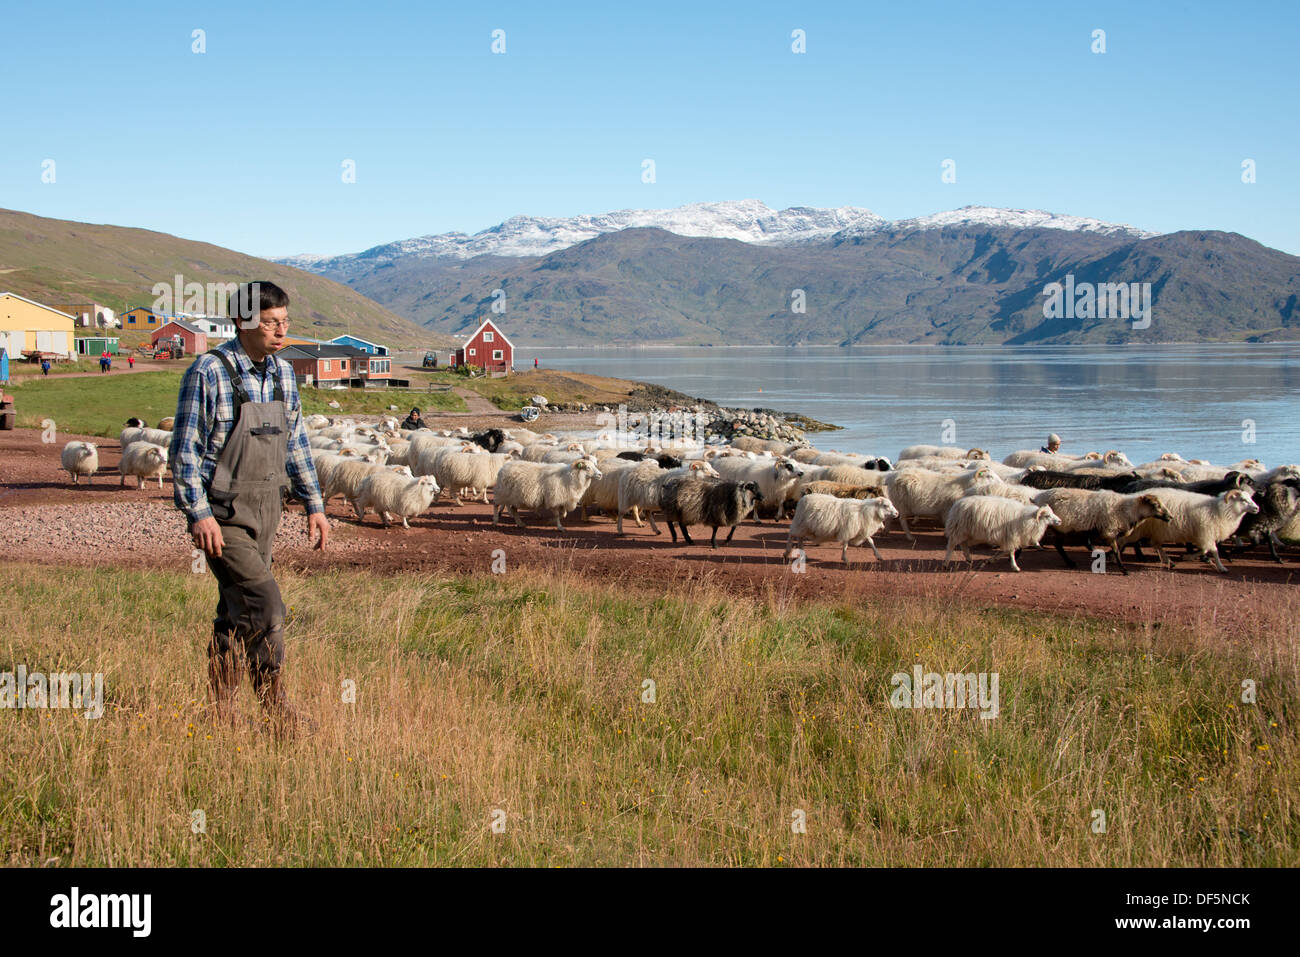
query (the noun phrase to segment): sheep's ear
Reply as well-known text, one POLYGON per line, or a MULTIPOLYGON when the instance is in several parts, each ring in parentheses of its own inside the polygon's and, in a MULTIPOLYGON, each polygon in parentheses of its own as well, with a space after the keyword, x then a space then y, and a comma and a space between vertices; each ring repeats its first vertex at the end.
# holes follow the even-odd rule
POLYGON ((1239 489, 1230 489, 1223 494, 1226 501, 1240 500, 1244 497, 1239 489))

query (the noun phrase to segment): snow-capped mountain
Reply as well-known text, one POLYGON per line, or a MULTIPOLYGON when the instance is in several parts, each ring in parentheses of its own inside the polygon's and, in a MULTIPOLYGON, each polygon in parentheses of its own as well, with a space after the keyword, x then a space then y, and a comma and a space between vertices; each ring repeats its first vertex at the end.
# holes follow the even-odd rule
POLYGON ((360 253, 331 257, 304 255, 281 258, 279 262, 320 273, 337 272, 404 259, 446 258, 463 260, 482 255, 509 257, 542 256, 610 232, 637 227, 656 227, 681 236, 732 239, 754 244, 788 245, 864 236, 887 230, 916 230, 975 225, 1013 229, 1046 228, 1140 238, 1153 235, 1124 225, 1036 210, 1014 210, 975 206, 929 216, 891 222, 866 209, 857 207, 820 208, 794 207, 777 211, 756 200, 691 204, 667 210, 637 209, 562 218, 516 216, 472 235, 456 232, 413 238, 377 246, 360 253))
POLYGON ((336 268, 349 261, 364 260, 371 264, 408 257, 468 259, 480 255, 516 257, 545 255, 609 232, 638 227, 656 227, 683 236, 733 239, 751 243, 783 244, 827 238, 845 228, 874 226, 886 222, 869 210, 851 207, 828 209, 798 207, 777 211, 754 199, 732 202, 698 203, 667 210, 629 209, 598 215, 581 215, 563 218, 516 216, 472 235, 456 232, 412 238, 378 246, 358 254, 333 257, 306 255, 283 258, 277 261, 318 272, 336 268))
POLYGON ((1040 210, 1005 209, 981 206, 967 206, 956 210, 938 213, 927 216, 897 221, 889 225, 894 229, 930 229, 957 226, 978 225, 1001 228, 1022 229, 1054 229, 1098 233, 1105 235, 1128 236, 1143 238, 1155 235, 1124 224, 1109 223, 1091 218, 1056 214, 1040 210))

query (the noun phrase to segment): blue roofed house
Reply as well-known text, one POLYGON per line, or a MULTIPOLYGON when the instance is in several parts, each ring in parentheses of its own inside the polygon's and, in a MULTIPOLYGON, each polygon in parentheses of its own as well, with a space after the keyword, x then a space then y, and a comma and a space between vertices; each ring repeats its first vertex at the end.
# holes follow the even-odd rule
POLYGON ((334 344, 348 346, 375 356, 389 356, 389 348, 349 334, 344 334, 329 341, 334 344))

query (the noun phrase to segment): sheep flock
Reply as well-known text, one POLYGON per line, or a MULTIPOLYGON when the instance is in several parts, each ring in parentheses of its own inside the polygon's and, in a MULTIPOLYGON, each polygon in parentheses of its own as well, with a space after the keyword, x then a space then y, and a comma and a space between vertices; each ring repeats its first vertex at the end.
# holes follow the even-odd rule
MULTIPOLYGON (((869 548, 881 562, 874 537, 889 533, 891 519, 909 543, 919 523, 944 529, 948 566, 958 550, 971 563, 973 547, 989 547, 1019 572, 1018 556, 1027 548, 1053 547, 1066 567, 1078 567, 1080 554, 1090 569, 1130 574, 1123 554, 1141 558, 1147 546, 1165 567, 1173 567, 1172 556, 1190 555, 1225 573, 1224 557, 1250 548, 1265 548, 1277 563, 1282 539, 1300 539, 1300 465, 1268 467, 1254 458, 1222 465, 1169 452, 1154 461, 1134 463, 1120 450, 1101 450, 1080 456, 1019 449, 997 462, 985 447, 907 446, 894 461, 886 457, 821 450, 810 445, 740 436, 727 445, 630 445, 609 432, 578 440, 522 428, 469 430, 404 430, 392 416, 373 423, 312 414, 304 419, 323 495, 327 501, 341 497, 363 523, 371 513, 384 527, 412 520, 443 505, 454 508, 468 499, 491 505, 494 526, 506 515, 519 527, 540 517, 562 534, 566 521, 603 522, 616 535, 662 535, 661 521, 667 523, 671 540, 692 544, 690 526, 711 528, 710 547, 725 547, 741 523, 788 522, 784 558, 800 557, 804 541, 839 544, 844 563, 851 547, 869 548)), ((122 433, 123 475, 162 480, 161 455, 170 445, 170 433, 132 421, 122 433)), ((74 483, 97 469, 93 448, 71 442, 61 458, 74 483)))

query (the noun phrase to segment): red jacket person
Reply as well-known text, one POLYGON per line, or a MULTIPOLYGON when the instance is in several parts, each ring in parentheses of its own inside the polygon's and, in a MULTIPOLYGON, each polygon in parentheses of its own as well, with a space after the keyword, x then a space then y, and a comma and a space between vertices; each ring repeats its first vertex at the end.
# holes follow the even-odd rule
POLYGON ((291 732, 300 720, 282 686, 285 608, 271 569, 272 545, 282 512, 282 491, 289 485, 306 505, 308 534, 318 549, 325 546, 329 533, 292 367, 274 354, 286 344, 289 297, 278 285, 264 281, 241 285, 231 296, 229 314, 238 326, 238 337, 198 357, 184 374, 176 412, 171 449, 176 504, 186 516, 193 542, 205 554, 220 591, 208 654, 210 695, 219 720, 233 721, 239 657, 246 659, 255 691, 276 734, 291 732))

